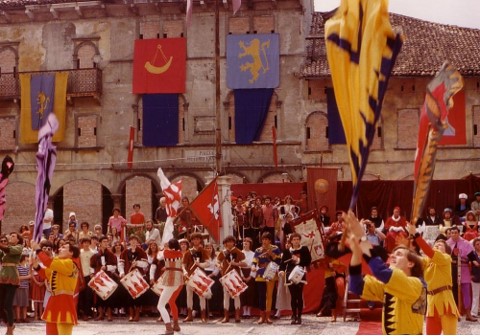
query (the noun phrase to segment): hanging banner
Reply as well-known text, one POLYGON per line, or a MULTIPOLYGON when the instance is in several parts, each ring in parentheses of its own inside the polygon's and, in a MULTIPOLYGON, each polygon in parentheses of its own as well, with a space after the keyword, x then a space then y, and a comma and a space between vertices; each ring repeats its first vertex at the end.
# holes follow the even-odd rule
POLYGON ((136 40, 134 48, 133 87, 133 93, 137 94, 148 93, 185 93, 186 69, 186 38, 169 38, 167 39, 154 39, 136 40))
POLYGON ((231 89, 275 88, 279 86, 280 77, 279 76, 279 34, 250 34, 246 35, 227 35, 227 87, 231 89))

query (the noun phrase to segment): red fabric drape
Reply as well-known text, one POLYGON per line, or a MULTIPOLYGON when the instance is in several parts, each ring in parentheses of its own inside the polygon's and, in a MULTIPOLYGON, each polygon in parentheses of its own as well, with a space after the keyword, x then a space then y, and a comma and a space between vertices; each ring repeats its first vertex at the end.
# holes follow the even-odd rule
POLYGON ((249 192, 254 191, 261 197, 267 195, 274 197, 278 196, 283 200, 284 197, 288 195, 292 196, 294 200, 300 199, 300 192, 305 189, 305 183, 255 183, 253 184, 231 184, 231 189, 232 193, 234 197, 242 196, 245 200, 249 192))
MULTIPOLYGON (((376 181, 362 181, 361 185, 359 198, 357 204, 357 213, 358 217, 363 218, 369 216, 371 206, 377 206, 380 214, 384 219, 392 214, 394 206, 400 206, 402 215, 410 219, 412 207, 413 191, 413 181, 400 181, 378 180, 376 181)), ((476 191, 480 191, 480 177, 471 175, 463 179, 455 180, 436 180, 432 181, 424 212, 425 213, 429 205, 436 209, 438 214, 441 214, 446 207, 454 208, 458 201, 458 195, 465 192, 469 197, 468 203, 474 200, 473 195, 476 191)), ((352 191, 352 183, 342 181, 337 183, 337 208, 344 210, 348 209, 352 191)))

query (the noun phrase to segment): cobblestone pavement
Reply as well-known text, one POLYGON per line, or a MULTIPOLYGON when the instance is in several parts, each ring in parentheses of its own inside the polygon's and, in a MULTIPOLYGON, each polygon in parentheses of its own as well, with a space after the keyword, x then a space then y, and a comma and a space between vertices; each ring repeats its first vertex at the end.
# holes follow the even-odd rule
MULTIPOLYGON (((330 322, 330 317, 321 317, 319 318, 314 315, 304 315, 302 325, 291 325, 289 317, 282 317, 270 325, 265 324, 261 325, 254 324, 254 319, 243 320, 241 324, 233 323, 217 323, 220 319, 213 318, 206 324, 200 323, 198 319, 193 322, 180 324, 182 331, 175 334, 184 335, 305 335, 353 335, 357 333, 359 323, 348 319, 345 323, 341 317, 334 323, 330 322)), ((73 334, 78 335, 148 335, 163 334, 165 329, 163 324, 156 322, 154 318, 142 318, 140 322, 136 323, 128 322, 124 319, 116 319, 112 322, 80 321, 78 325, 74 327, 73 334)), ((38 335, 45 334, 45 326, 43 322, 17 323, 14 333, 21 335, 38 335)), ((467 335, 480 335, 480 322, 472 322, 462 321, 459 325, 458 334, 467 335)), ((5 325, 0 326, 0 334, 4 333, 5 325)))

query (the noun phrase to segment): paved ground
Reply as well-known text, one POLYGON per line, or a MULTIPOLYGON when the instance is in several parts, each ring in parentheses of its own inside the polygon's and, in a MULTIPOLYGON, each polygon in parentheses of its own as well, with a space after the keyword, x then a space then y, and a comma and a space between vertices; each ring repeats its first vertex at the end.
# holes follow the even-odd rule
MULTIPOLYGON (((201 324, 197 318, 194 323, 181 323, 182 331, 175 334, 186 335, 278 335, 311 335, 315 334, 320 335, 355 335, 358 329, 358 322, 352 321, 343 322, 342 317, 335 323, 330 322, 330 318, 324 317, 318 318, 313 315, 304 316, 302 325, 291 325, 288 317, 283 317, 278 320, 274 320, 273 325, 255 325, 253 319, 245 320, 240 324, 232 323, 220 324, 222 323, 215 323, 216 319, 212 319, 208 324, 201 324)), ((80 321, 78 325, 74 328, 73 334, 80 335, 148 335, 163 334, 164 330, 164 324, 155 322, 153 318, 143 318, 140 322, 136 323, 128 322, 124 319, 116 319, 112 322, 100 322, 90 321, 86 322, 80 321)), ((39 335, 44 334, 45 327, 42 322, 31 322, 16 324, 15 334, 30 335, 39 335)), ((475 323, 471 322, 462 321, 459 327, 458 334, 467 335, 480 335, 480 322, 475 323)), ((5 328, 2 324, 0 328, 0 334, 4 333, 5 328)))

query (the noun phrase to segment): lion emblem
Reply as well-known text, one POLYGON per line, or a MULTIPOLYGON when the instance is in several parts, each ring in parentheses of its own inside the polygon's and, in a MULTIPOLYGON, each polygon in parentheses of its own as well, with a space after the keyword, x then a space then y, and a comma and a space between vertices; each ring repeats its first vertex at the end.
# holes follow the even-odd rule
POLYGON ((38 93, 37 98, 37 102, 38 108, 37 112, 40 116, 40 118, 44 118, 43 117, 48 108, 49 102, 50 104, 50 98, 42 91, 38 93))
POLYGON ((245 44, 243 40, 239 42, 239 46, 243 51, 238 56, 238 58, 250 57, 252 61, 240 65, 241 72, 249 71, 252 77, 249 79, 249 83, 256 83, 261 71, 264 75, 269 69, 268 59, 266 53, 266 49, 270 47, 270 40, 261 43, 259 39, 253 39, 249 44, 245 44))

